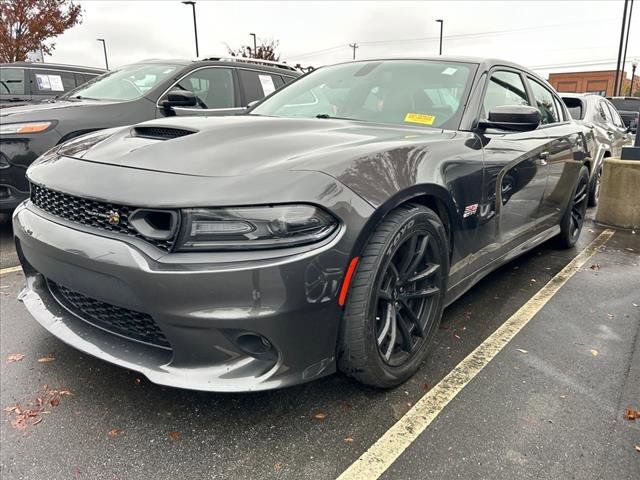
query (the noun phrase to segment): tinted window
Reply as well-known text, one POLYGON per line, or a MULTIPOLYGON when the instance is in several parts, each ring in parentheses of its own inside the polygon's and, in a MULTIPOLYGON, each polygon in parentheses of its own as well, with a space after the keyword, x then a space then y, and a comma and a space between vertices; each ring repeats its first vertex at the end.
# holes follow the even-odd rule
POLYGON ((5 68, 0 68, 0 94, 23 95, 25 94, 24 69, 18 68, 5 68))
POLYGON ((613 105, 607 102, 606 101, 606 105, 609 111, 614 125, 618 127, 624 127, 624 125, 617 111, 613 105))
POLYGON ((538 82, 532 79, 528 79, 530 84, 536 105, 541 115, 541 124, 548 124, 558 122, 560 118, 557 111, 557 108, 554 102, 554 96, 548 89, 538 82))
POLYGON ((170 89, 187 90, 193 92, 199 104, 193 108, 207 109, 214 109, 231 108, 235 107, 235 93, 232 70, 225 68, 202 68, 194 71, 181 80, 170 89))
POLYGON ((371 122, 450 128, 456 126, 462 110, 462 99, 468 89, 473 65, 441 61, 389 60, 340 64, 319 68, 278 92, 254 109, 251 113, 283 117, 321 118, 332 117, 371 122))
POLYGON ((640 112, 640 99, 611 98, 611 101, 615 106, 618 110, 625 111, 633 111, 640 112))
POLYGON ((529 103, 524 85, 520 75, 514 72, 500 71, 492 74, 487 87, 483 104, 484 113, 482 117, 486 117, 493 108, 500 106, 525 105, 529 105, 529 103))
POLYGON ((600 115, 604 122, 609 123, 613 123, 613 119, 609 110, 605 102, 603 101, 599 101, 598 104, 598 108, 600 115))
POLYGON ((294 77, 284 76, 283 75, 284 84, 287 84, 291 82, 296 79, 294 77))
POLYGON ((160 82, 168 78, 178 70, 179 66, 164 64, 133 64, 107 73, 93 79, 88 83, 78 88, 68 95, 75 97, 77 96, 102 100, 116 100, 123 101, 132 100, 140 97, 160 82))
POLYGON ((283 81, 279 75, 272 75, 267 73, 240 69, 238 71, 239 77, 245 93, 245 101, 248 103, 262 98, 270 94, 282 85, 283 81))
POLYGON ((576 120, 582 120, 584 116, 584 109, 582 100, 577 98, 567 97, 563 97, 563 100, 570 113, 571 117, 576 120))

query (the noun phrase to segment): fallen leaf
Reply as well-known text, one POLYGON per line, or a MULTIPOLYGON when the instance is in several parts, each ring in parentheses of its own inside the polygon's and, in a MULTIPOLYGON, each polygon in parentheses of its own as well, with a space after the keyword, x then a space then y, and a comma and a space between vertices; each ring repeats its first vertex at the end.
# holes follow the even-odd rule
POLYGON ((347 443, 353 443, 354 440, 353 439, 351 436, 348 436, 344 438, 344 441, 347 443))
POLYGON ((115 428, 115 429, 110 430, 107 434, 109 437, 114 438, 115 438, 120 435, 123 431, 124 430, 120 429, 115 428))
POLYGON ((640 418, 640 411, 634 409, 630 407, 628 407, 625 412, 625 418, 628 420, 634 420, 638 418, 640 418))
POLYGON ((599 353, 598 350, 594 349, 591 349, 590 351, 593 356, 598 356, 599 353))
POLYGON ((635 450, 638 452, 640 452, 640 445, 635 445, 635 450))
POLYGON ((281 471, 283 469, 284 465, 281 463, 276 463, 274 466, 274 470, 277 472, 281 471))
POLYGON ((534 283, 536 283, 536 279, 535 278, 531 278, 530 281, 534 283))
POLYGON ((615 317, 615 315, 609 313, 607 314, 608 318, 609 318, 611 319, 615 317))
POLYGON ((48 355, 49 356, 42 357, 37 360, 40 363, 49 363, 55 361, 55 357, 48 355))
POLYGON ((425 391, 429 391, 430 387, 428 383, 424 383, 423 382, 422 387, 425 391))
POLYGON ((324 420, 327 416, 327 414, 323 412, 317 412, 313 417, 318 420, 324 420))
POLYGON ((168 434, 172 441, 176 441, 180 439, 181 435, 181 433, 177 431, 172 431, 168 434))
POLYGON ((592 264, 590 267, 591 270, 600 270, 600 264, 592 264))
POLYGON ((70 396, 74 394, 69 390, 61 390, 57 392, 57 393, 62 396, 70 396))
POLYGON ((52 407, 56 407, 59 406, 60 402, 60 400, 58 396, 53 396, 55 397, 51 398, 49 402, 52 407))
POLYGON ((25 356, 24 354, 20 353, 15 353, 8 355, 7 360, 8 363, 13 363, 19 361, 21 361, 25 356))
POLYGON ((637 303, 633 303, 631 304, 635 307, 639 307, 640 305, 636 304, 637 303))
POLYGON ((528 351, 524 349, 516 348, 516 350, 524 354, 527 354, 528 352, 528 351))

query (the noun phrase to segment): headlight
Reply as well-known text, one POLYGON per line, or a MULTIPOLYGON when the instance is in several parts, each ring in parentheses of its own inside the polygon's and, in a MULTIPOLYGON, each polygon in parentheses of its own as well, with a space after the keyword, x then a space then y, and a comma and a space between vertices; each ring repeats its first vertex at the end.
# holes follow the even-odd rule
POLYGON ((21 134, 38 133, 43 132, 47 130, 55 124, 55 121, 41 121, 37 122, 6 123, 0 125, 0 134, 4 135, 11 134, 21 134))
POLYGON ((178 244, 178 251, 210 250, 241 250, 274 248, 295 246, 319 241, 327 237, 336 230, 338 223, 334 217, 319 208, 309 205, 278 205, 280 206, 246 207, 215 209, 189 209, 183 211, 183 222, 178 244))
POLYGON ((54 161, 61 156, 73 156, 80 152, 88 149, 105 139, 111 136, 121 128, 111 128, 113 129, 101 130, 88 133, 71 139, 48 150, 32 163, 32 166, 40 165, 49 162, 54 161))

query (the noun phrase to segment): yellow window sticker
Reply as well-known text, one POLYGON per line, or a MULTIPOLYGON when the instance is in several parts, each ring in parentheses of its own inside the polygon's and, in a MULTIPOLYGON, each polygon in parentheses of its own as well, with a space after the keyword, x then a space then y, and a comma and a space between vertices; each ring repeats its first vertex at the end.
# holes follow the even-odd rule
POLYGON ((436 119, 436 117, 432 115, 423 114, 417 113, 407 113, 404 119, 405 122, 416 123, 428 125, 433 125, 436 119))

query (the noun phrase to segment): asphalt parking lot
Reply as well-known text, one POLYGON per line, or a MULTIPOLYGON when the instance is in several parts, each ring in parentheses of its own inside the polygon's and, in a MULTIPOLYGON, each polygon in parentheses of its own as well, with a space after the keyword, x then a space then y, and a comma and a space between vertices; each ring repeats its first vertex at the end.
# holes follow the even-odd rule
MULTIPOLYGON (((508 319, 604 230, 591 222, 586 225, 576 249, 561 251, 547 243, 491 274, 446 311, 430 357, 413 379, 393 391, 373 391, 338 374, 303 386, 276 391, 247 394, 210 394, 155 386, 136 374, 87 356, 58 341, 31 319, 16 298, 24 282, 20 270, 0 275, 1 435, 0 473, 3 479, 138 479, 161 478, 234 479, 257 478, 329 479, 338 477, 448 373, 508 319), (21 429, 16 408, 41 410, 21 429)), ((640 422, 623 418, 627 405, 640 410, 640 234, 618 231, 600 248, 490 363, 445 407, 437 418, 391 465, 381 478, 529 478, 632 479, 640 469, 640 422)), ((8 225, 1 226, 2 269, 15 265, 8 225)))

